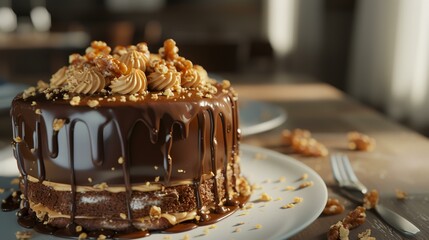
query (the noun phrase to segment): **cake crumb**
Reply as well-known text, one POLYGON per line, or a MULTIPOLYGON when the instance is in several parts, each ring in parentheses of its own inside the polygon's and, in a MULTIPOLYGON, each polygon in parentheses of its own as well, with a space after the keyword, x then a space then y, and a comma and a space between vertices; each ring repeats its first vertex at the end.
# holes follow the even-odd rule
POLYGON ((279 184, 280 183, 285 182, 286 181, 286 177, 282 176, 278 179, 279 184))
POLYGON ((182 169, 178 169, 177 172, 182 173, 186 173, 186 171, 182 169))
POLYGON ((295 204, 300 203, 304 200, 303 199, 302 197, 294 197, 293 201, 295 204))
POLYGON ((92 108, 93 108, 99 105, 99 101, 97 100, 88 100, 87 105, 92 108))
POLYGON ((120 98, 120 102, 126 102, 127 100, 125 96, 121 96, 120 98))
POLYGON ((79 105, 79 104, 81 100, 80 96, 74 96, 70 101, 70 105, 74 106, 79 105))
POLYGON ((144 184, 147 186, 151 185, 150 184, 150 182, 148 181, 144 184))
POLYGON ((78 239, 80 240, 87 239, 87 234, 84 232, 83 232, 79 234, 78 239))
POLYGON ((34 87, 30 87, 26 89, 25 89, 23 93, 23 95, 22 95, 24 100, 29 97, 31 96, 35 96, 36 92, 36 88, 34 87))
POLYGON ((252 184, 251 187, 252 190, 258 190, 262 189, 262 186, 261 186, 257 184, 252 184))
POLYGON ((17 240, 26 240, 31 239, 32 235, 32 232, 30 231, 17 231, 15 234, 17 240))
POLYGON ((280 201, 284 199, 280 197, 278 197, 273 201, 280 201))
POLYGON ((185 234, 183 238, 183 240, 190 240, 190 238, 188 234, 185 234))
POLYGON ((151 94, 151 99, 156 100, 158 99, 158 95, 156 94, 151 94))
POLYGON ((295 204, 293 203, 290 203, 286 204, 280 207, 283 209, 287 209, 295 207, 295 204))
POLYGON ((238 227, 236 228, 235 228, 233 232, 236 233, 240 232, 241 230, 242 229, 238 227))
POLYGON ((268 195, 268 194, 264 192, 265 193, 262 193, 259 199, 261 201, 271 201, 272 199, 272 197, 268 195))
POLYGON ((255 227, 255 229, 261 229, 262 227, 262 225, 260 224, 256 224, 255 227))
POLYGON ((286 186, 284 190, 287 191, 291 191, 295 190, 295 187, 291 186, 286 186))
POLYGON ((163 240, 171 240, 171 236, 165 236, 164 235, 163 240))
POLYGON ((405 191, 398 189, 395 190, 395 195, 398 200, 403 200, 407 198, 408 196, 408 195, 405 191))
POLYGON ((124 158, 122 156, 118 158, 118 162, 119 164, 123 164, 124 162, 124 158))
POLYGON ((313 186, 314 185, 313 181, 307 181, 301 184, 300 185, 299 187, 300 189, 313 186))
POLYGON ((35 106, 37 104, 36 101, 32 101, 31 106, 35 106))
POLYGON ((115 169, 115 167, 112 167, 111 170, 114 171, 115 169))
POLYGON ((93 183, 91 182, 93 181, 91 177, 89 177, 88 180, 89 183, 93 183))
POLYGON ((158 177, 155 177, 154 181, 157 182, 159 182, 160 176, 156 176, 158 177))
POLYGON ((308 179, 308 173, 305 173, 301 176, 300 180, 304 180, 308 179))
POLYGON ((158 166, 155 165, 154 168, 156 170, 158 170, 158 166))
POLYGON ((249 202, 245 204, 243 208, 244 209, 248 210, 249 209, 253 208, 254 205, 252 205, 254 204, 249 202))
POLYGON ((12 193, 12 197, 15 198, 18 196, 17 191, 15 191, 12 193))
POLYGON ((71 97, 67 94, 64 94, 63 96, 63 100, 69 100, 70 98, 71 97))
POLYGON ((208 227, 209 229, 213 229, 217 228, 216 224, 213 224, 208 227))
POLYGON ((123 220, 127 219, 127 215, 123 213, 120 213, 119 215, 121 219, 125 219, 123 220))
POLYGON ((40 109, 36 109, 35 112, 37 115, 41 115, 42 114, 40 109))

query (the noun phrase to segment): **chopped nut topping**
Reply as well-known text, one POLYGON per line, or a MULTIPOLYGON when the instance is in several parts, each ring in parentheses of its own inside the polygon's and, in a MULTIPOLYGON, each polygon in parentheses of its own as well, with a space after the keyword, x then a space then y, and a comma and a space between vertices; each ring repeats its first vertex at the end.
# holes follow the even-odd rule
POLYGON ((91 177, 89 177, 88 180, 88 182, 92 183, 92 181, 93 181, 91 177))
POLYGON ((78 239, 80 240, 87 239, 87 234, 83 232, 84 233, 79 234, 78 239))
POLYGON ((154 181, 157 182, 159 182, 160 177, 158 176, 156 177, 155 177, 154 181))
POLYGON ((76 232, 81 232, 83 228, 81 227, 83 226, 77 225, 75 229, 76 232))
POLYGON ((118 159, 118 163, 121 164, 125 163, 124 162, 124 158, 123 157, 119 157, 118 159))
POLYGON ((230 87, 231 85, 230 81, 228 80, 223 80, 222 83, 222 88, 225 89, 230 87))
POLYGON ((31 106, 33 106, 37 105, 36 101, 32 101, 31 106))
POLYGON ((249 203, 249 202, 245 204, 243 208, 244 209, 248 210, 249 209, 253 208, 254 204, 253 206, 253 203, 249 203))
POLYGON ((5 189, 4 188, 0 188, 0 193, 4 193, 5 189))
POLYGON ((295 187, 291 186, 286 186, 284 190, 287 191, 291 191, 295 190, 295 187))
POLYGON ((309 174, 305 173, 301 176, 300 180, 304 180, 308 179, 308 175, 309 174))
POLYGON ((213 224, 209 226, 209 229, 213 229, 217 228, 216 224, 213 224))
POLYGON ((155 218, 157 219, 161 217, 161 208, 156 206, 152 206, 149 211, 149 215, 151 218, 155 218))
POLYGON ((53 122, 53 130, 55 131, 59 131, 64 125, 66 121, 65 119, 59 119, 55 118, 53 122))
POLYGON ((23 99, 25 99, 31 96, 35 96, 36 92, 36 88, 34 87, 31 87, 27 88, 25 91, 24 89, 23 95, 23 99))
POLYGON ((330 198, 327 201, 326 205, 323 211, 323 214, 328 215, 334 215, 342 213, 345 209, 344 205, 340 203, 338 199, 330 198))
POLYGON ((324 145, 320 143, 312 137, 310 131, 297 128, 292 131, 286 129, 282 131, 282 139, 285 145, 290 146, 295 153, 301 154, 305 156, 316 157, 323 157, 328 155, 328 149, 324 145))
POLYGON ((71 99, 70 104, 70 105, 75 106, 79 105, 81 99, 80 96, 75 96, 71 99))
POLYGON ((12 194, 12 197, 15 198, 17 197, 17 192, 15 190, 12 194))
POLYGON ((42 113, 40 109, 36 109, 35 112, 36 114, 41 115, 42 113))
POLYGON ((120 218, 125 219, 127 219, 127 215, 123 213, 118 214, 120 215, 120 218))
POLYGON ((18 136, 14 138, 14 142, 17 143, 18 143, 22 142, 22 138, 18 136))
POLYGON ((130 95, 128 99, 133 102, 136 102, 138 99, 136 96, 132 95, 130 95))
POLYGON ((97 100, 88 100, 87 105, 92 108, 93 108, 99 105, 99 101, 97 100))
POLYGON ((190 240, 190 238, 188 234, 185 234, 183 238, 183 240, 190 240))

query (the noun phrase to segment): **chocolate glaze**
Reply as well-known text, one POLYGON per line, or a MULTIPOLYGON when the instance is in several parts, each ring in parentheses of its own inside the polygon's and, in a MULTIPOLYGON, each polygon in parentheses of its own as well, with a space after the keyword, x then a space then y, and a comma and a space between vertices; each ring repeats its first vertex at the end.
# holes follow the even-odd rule
MULTIPOLYGON (((233 211, 224 207, 217 207, 215 213, 204 214, 199 189, 203 175, 210 176, 220 171, 225 178, 224 185, 226 200, 225 205, 237 205, 238 201, 231 199, 232 194, 238 192, 237 179, 240 173, 239 167, 235 160, 239 150, 238 146, 240 135, 238 124, 238 109, 236 97, 230 90, 224 91, 219 84, 215 84, 219 92, 212 98, 200 98, 192 90, 171 98, 161 96, 156 100, 149 97, 137 102, 108 101, 103 95, 89 96, 81 96, 81 103, 77 106, 71 106, 68 100, 64 100, 61 93, 55 95, 50 101, 41 93, 23 100, 20 94, 12 102, 11 114, 15 140, 19 138, 23 140, 14 142, 14 153, 23 182, 22 187, 24 198, 22 206, 25 213, 29 208, 27 195, 29 175, 36 178, 41 182, 47 181, 71 185, 72 198, 76 199, 76 186, 90 186, 104 182, 109 186, 124 186, 127 194, 127 215, 129 222, 133 220, 130 202, 133 185, 154 182, 156 177, 166 187, 183 183, 193 183, 198 212, 201 217, 201 222, 209 223, 218 220, 233 211), (58 131, 54 131, 52 125, 55 119, 65 119, 67 123, 58 131), (100 99, 100 105, 92 109, 84 103, 92 99, 100 99), (228 166, 234 171, 230 180, 226 174, 228 166), (122 164, 117 161, 121 156, 126 160, 122 164), (41 109, 41 114, 36 114, 36 109, 41 109), (186 94, 193 93, 191 98, 186 94)), ((217 181, 214 181, 214 196, 216 205, 222 202, 217 181)), ((20 222, 28 227, 41 225, 27 220, 29 214, 22 214, 20 222)), ((71 201, 70 225, 73 225, 76 212, 76 201, 71 201)), ((52 229, 47 232, 56 235, 73 235, 52 229)))

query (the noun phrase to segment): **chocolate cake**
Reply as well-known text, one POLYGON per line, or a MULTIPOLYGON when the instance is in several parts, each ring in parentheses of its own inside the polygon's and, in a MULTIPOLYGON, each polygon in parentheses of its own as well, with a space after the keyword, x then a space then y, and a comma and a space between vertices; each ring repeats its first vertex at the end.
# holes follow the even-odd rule
POLYGON ((210 79, 203 68, 180 56, 175 41, 168 39, 157 55, 150 53, 145 43, 129 46, 118 46, 113 51, 102 41, 93 41, 84 55, 72 54, 69 59, 69 65, 61 68, 54 74, 48 84, 42 81, 17 96, 12 103, 11 114, 14 133, 14 151, 21 177, 21 195, 4 202, 3 206, 20 201, 19 223, 27 227, 33 227, 39 231, 62 236, 96 236, 101 233, 106 236, 118 236, 134 233, 141 237, 151 231, 180 229, 180 223, 186 222, 185 229, 219 220, 230 213, 248 198, 250 189, 245 179, 240 175, 239 154, 239 138, 237 95, 226 80, 220 82, 210 79))

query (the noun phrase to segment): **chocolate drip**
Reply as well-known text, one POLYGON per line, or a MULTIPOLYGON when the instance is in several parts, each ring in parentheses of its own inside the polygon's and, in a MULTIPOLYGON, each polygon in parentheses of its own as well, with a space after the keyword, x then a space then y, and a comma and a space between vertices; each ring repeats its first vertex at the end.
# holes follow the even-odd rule
POLYGON ((75 164, 75 154, 74 143, 75 137, 73 133, 77 121, 72 121, 66 129, 69 140, 68 138, 70 148, 69 153, 69 158, 68 156, 69 161, 70 173, 71 197, 70 221, 70 224, 74 223, 74 221, 76 213, 76 185, 75 164))

